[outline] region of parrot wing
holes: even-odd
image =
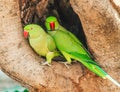
[[[54,39],[57,47],[60,51],[64,51],[68,52],[68,51],[72,52],[76,52],[84,54],[88,56],[89,56],[89,55],[80,44],[75,41],[69,34],[65,32],[60,30],[55,30],[57,31],[50,31],[48,32]]]
[[[98,66],[101,66],[96,62],[95,62],[92,60],[86,55],[75,52],[68,52],[70,55],[74,56],[74,59],[84,61],[91,64]],[[78,59],[78,57],[79,57],[79,58]]]
[[[73,37],[71,38],[73,39],[78,43],[81,45],[82,45],[82,44],[75,35],[70,32],[66,29],[64,27],[60,26],[60,30],[66,32],[69,36]]]
[[[77,38],[75,35],[68,31],[68,35],[72,37],[76,42],[80,44],[83,49],[84,47],[84,49],[87,53],[87,55],[88,53],[91,58],[92,56],[91,55],[83,45]]]
[[[60,26],[60,30],[63,31],[67,34],[76,42],[80,45],[81,45],[82,49],[83,47],[84,49],[87,53],[87,55],[88,53],[91,58],[92,56],[91,55],[83,45],[75,35],[66,29],[64,27]]]

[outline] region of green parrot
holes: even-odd
[[[83,46],[83,44],[78,40],[78,38],[73,34],[69,31],[66,28],[62,27],[57,20],[56,17],[53,16],[49,16],[49,18],[47,18],[45,23],[47,30],[54,30],[55,29],[55,30],[60,30],[71,36],[70,37],[75,40],[76,43],[80,44],[84,49],[86,52],[85,53],[87,53],[88,56],[92,57],[92,55],[87,51],[87,49]],[[51,25],[49,26],[50,23],[48,23],[54,20],[56,21],[54,23],[51,23]],[[48,25],[48,26],[47,25]],[[51,29],[52,28],[52,29]]]
[[[56,45],[58,49],[63,55],[66,59],[69,64],[73,61],[70,59],[72,59],[76,60],[80,62],[90,70],[99,76],[105,79],[106,78],[107,78],[117,85],[118,86],[120,87],[120,84],[116,81],[101,68],[100,67],[97,63],[98,62],[94,62],[94,60],[92,60],[90,55],[89,54],[83,46],[81,42],[71,33],[69,32],[59,24],[56,18],[57,17],[52,16],[48,17],[47,16],[45,23],[45,25],[47,29],[49,34],[52,36],[55,41]]]
[[[40,25],[34,24],[29,24],[25,26],[24,29],[24,37],[29,39],[30,46],[32,47],[37,54],[42,56],[46,57],[47,62],[43,63],[43,65],[47,64],[50,65],[52,58],[56,57],[54,56],[58,56],[60,55],[58,51],[56,49],[56,45],[52,37],[43,30],[42,27],[38,26]]]

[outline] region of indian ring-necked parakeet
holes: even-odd
[[[100,67],[94,60],[92,60],[89,54],[77,38],[72,35],[72,33],[66,31],[66,29],[65,29],[61,26],[60,25],[57,20],[56,17],[52,16],[48,17],[47,16],[45,23],[47,29],[49,34],[52,36],[55,41],[56,45],[58,49],[63,55],[66,59],[68,63],[69,63],[73,62],[70,60],[72,59],[76,60],[80,62],[90,70],[99,76],[103,78],[107,78],[117,85],[118,86],[120,87],[120,84],[116,81],[101,68]]]
[[[74,34],[73,34],[65,28],[61,26],[56,18],[57,17],[52,16],[48,16],[50,17],[46,19],[45,26],[46,24],[47,30],[54,30],[54,29],[57,30],[55,29],[63,31],[67,34],[71,36],[72,40],[73,39],[79,44],[83,47],[86,52],[84,53],[90,54],[87,56],[93,57],[91,55],[86,49],[83,45]],[[47,26],[48,25],[50,24],[49,21],[53,21],[54,19],[55,21],[53,24],[52,22],[50,26]],[[53,29],[51,29],[51,28],[52,28]]]
[[[46,57],[47,62],[43,63],[46,64],[48,64],[48,66],[51,62],[52,58],[56,57],[54,56],[58,56],[60,55],[58,51],[56,49],[56,45],[52,37],[44,31],[42,27],[36,24],[29,24],[25,26],[24,29],[24,37],[29,39],[30,46],[31,46],[38,55]]]

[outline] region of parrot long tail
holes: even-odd
[[[86,55],[75,52],[69,52],[69,53],[73,59],[75,59],[79,61],[80,62],[90,70],[99,76],[106,79],[106,78],[113,82],[113,83],[119,87],[120,87],[120,84],[109,75],[96,63],[98,62],[96,62],[91,59]]]
[[[119,87],[120,87],[120,83],[119,83],[115,80],[109,75],[106,75],[106,78],[113,82],[113,83]]]

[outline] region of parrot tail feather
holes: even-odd
[[[120,83],[119,83],[115,80],[109,75],[106,75],[106,78],[110,80],[112,82],[119,87],[120,87]]]

